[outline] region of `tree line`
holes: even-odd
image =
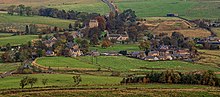
[[[28,6],[26,6],[22,4],[21,4],[17,6],[16,5],[12,5],[7,8],[7,10],[8,14],[12,15],[17,14],[23,16],[28,16],[35,15],[51,17],[56,18],[64,19],[68,19],[79,20],[84,21],[93,17],[96,17],[101,15],[97,13],[80,12],[71,10],[70,11],[60,10],[56,8],[51,8],[41,7],[35,8]]]
[[[220,86],[220,80],[213,71],[196,72],[184,73],[179,72],[171,70],[168,70],[160,73],[158,72],[152,72],[140,77],[141,76],[122,78],[124,79],[120,82],[124,84],[133,83],[162,83],[179,84],[188,84],[205,85],[216,86]]]

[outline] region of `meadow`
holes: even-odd
[[[13,35],[12,33],[0,33],[0,38],[5,37],[9,37]]]
[[[0,73],[3,73],[8,71],[15,70],[18,68],[19,64],[20,63],[0,63]]]
[[[38,58],[36,62],[41,65],[45,66],[46,67],[63,67],[68,68],[66,67],[71,68],[86,69],[98,69],[98,66],[93,65],[83,62],[80,61],[76,59],[68,57],[41,57],[43,58]]]
[[[186,0],[188,1],[182,0],[116,0],[115,3],[119,8],[122,13],[123,10],[130,9],[128,8],[135,10],[138,17],[149,17],[166,16],[167,13],[174,13],[178,14],[183,17],[190,19],[207,18],[214,19],[219,18],[220,14],[219,6],[220,4],[217,0],[212,2],[205,0],[206,1],[196,0]],[[47,6],[49,7],[67,10],[73,10],[91,12],[98,12],[102,14],[105,14],[109,12],[109,10],[106,5],[105,5],[100,2],[92,2],[94,3],[86,4],[81,4],[65,5],[61,5]]]
[[[212,28],[212,32],[213,31],[218,35],[216,36],[220,37],[220,28]]]
[[[70,23],[74,23],[74,20],[65,20],[53,18],[40,16],[23,16],[13,15],[13,16],[11,15],[0,13],[0,23],[3,23],[0,25],[5,24],[17,24],[17,26],[31,24],[42,24],[51,26],[55,26],[63,28],[68,28],[68,26]]]
[[[178,71],[185,72],[194,71],[205,70],[220,71],[220,69],[213,66],[208,65],[204,65],[196,64],[180,61],[161,61],[151,62],[137,59],[125,57],[123,56],[99,56],[97,59],[97,65],[95,59],[93,59],[94,61],[94,66],[92,63],[92,57],[88,56],[83,56],[76,59],[63,57],[47,57],[41,58],[37,60],[37,63],[44,66],[59,67],[65,67],[67,66],[71,68],[82,68],[86,69],[87,68],[91,68],[95,69],[99,68],[99,66],[103,69],[111,69],[115,71],[151,71],[153,70],[158,71],[162,71],[172,69]]]
[[[60,86],[73,87],[74,83],[74,81],[72,77],[75,75],[71,74],[31,74],[29,75],[15,75],[11,76],[1,79],[0,80],[0,89],[20,88],[19,84],[21,79],[26,76],[28,76],[38,78],[38,80],[34,87],[45,87],[42,83],[42,79],[48,79],[46,86]],[[114,84],[119,84],[122,79],[123,78],[118,77],[102,76],[85,75],[81,75],[82,83],[81,81],[80,85],[97,85]],[[27,86],[27,88],[30,88],[30,86]]]
[[[17,45],[26,44],[30,41],[34,39],[37,39],[39,37],[36,35],[21,35],[23,36],[18,36],[4,37],[0,38],[0,46],[3,46],[9,43],[11,43],[9,44],[14,46]]]

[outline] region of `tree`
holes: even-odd
[[[12,44],[8,43],[6,45],[6,50],[11,50],[11,45]]]
[[[15,5],[12,5],[8,7],[7,10],[8,14],[13,15],[14,15],[14,14],[16,7]]]
[[[83,53],[85,53],[89,51],[89,44],[87,40],[82,40],[80,44],[80,48]]]
[[[33,15],[32,14],[32,9],[29,5],[28,7],[25,7],[25,11],[27,16]]]
[[[18,14],[20,15],[24,15],[25,9],[25,5],[21,4],[17,6]]]
[[[22,80],[21,78],[20,85],[22,88],[23,89],[27,84],[28,86],[28,78],[30,77],[26,76],[25,77],[24,76]]]
[[[73,27],[71,23],[69,25],[69,31],[73,31]]]
[[[31,89],[35,83],[36,83],[38,79],[37,78],[33,78],[29,77],[28,80],[29,85],[30,83]]]
[[[99,40],[97,35],[93,35],[93,36],[90,40],[90,45],[94,45],[92,46],[96,45],[99,45]]]
[[[146,40],[139,42],[139,48],[146,51],[149,49],[150,49],[150,41]]]
[[[111,41],[107,39],[104,39],[102,42],[102,43],[101,47],[104,48],[110,47],[111,43]]]
[[[47,85],[48,79],[42,79],[42,83],[45,87],[46,83]]]
[[[96,17],[97,22],[98,20],[98,24],[99,30],[100,28],[103,32],[106,28],[106,21],[104,17],[100,16]]]
[[[26,34],[30,34],[30,30],[29,25],[26,25],[25,30]]]
[[[75,85],[78,85],[82,80],[80,76],[81,75],[75,75],[77,76],[73,76],[73,78]]]

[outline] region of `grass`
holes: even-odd
[[[220,36],[220,28],[212,28],[212,30],[216,33],[219,38]]]
[[[189,62],[175,61],[162,61],[150,62],[137,59],[125,57],[123,56],[99,56],[98,59],[98,65],[102,65],[101,66],[106,68],[110,68],[114,70],[121,71],[137,71],[146,70],[144,69],[139,69],[142,67],[147,68],[149,69],[145,69],[151,71],[153,69],[158,69],[162,70],[171,69],[182,71],[192,71],[203,70],[207,70],[220,71],[220,69],[207,65],[203,65],[188,63]],[[86,62],[91,62],[91,57],[85,56],[87,57],[80,57],[80,60]]]
[[[125,44],[123,45],[119,44],[115,44],[117,45],[113,45],[112,47],[105,48],[107,49],[100,47],[102,46],[90,47],[90,50],[98,50],[100,52],[110,52],[108,51],[112,52],[110,51],[118,52],[122,50],[126,50],[130,52],[133,51],[139,51],[140,50],[137,44]]]
[[[108,6],[101,2],[99,2],[97,3],[83,4],[78,4],[64,5],[60,5],[56,6],[58,5],[52,6],[47,6],[53,8],[68,10],[66,11],[71,10],[72,10],[84,12],[97,13],[104,14],[108,13],[109,9],[108,10]]]
[[[220,13],[219,6],[220,2],[194,1],[189,1],[189,0],[185,2],[185,0],[179,1],[181,0],[117,0],[115,4],[118,6],[121,12],[124,10],[128,9],[132,9],[135,10],[138,17],[149,17],[166,16],[167,13],[176,13],[183,17],[185,17],[191,19],[206,18],[215,19],[219,18]],[[76,4],[64,5],[60,5],[48,6],[50,7],[67,10],[73,10],[89,12],[97,12],[103,14],[105,14],[109,12],[109,10],[106,5],[100,2],[92,2],[94,3],[86,4]]]
[[[19,64],[17,63],[0,63],[0,73],[2,73],[12,70],[16,70],[18,68]]]
[[[38,80],[35,86],[36,87],[44,87],[44,86],[41,82],[42,79],[48,79],[48,82],[46,86],[69,86],[74,85],[73,75],[69,74],[32,74],[30,75],[17,75],[11,76],[1,79],[0,80],[0,89],[18,88],[20,88],[19,84],[21,79],[25,76],[28,76],[38,78]],[[122,79],[122,78],[117,77],[99,76],[85,75],[81,75],[82,81],[80,84],[81,85],[97,85],[114,84],[119,84]],[[31,86],[27,86],[28,89]]]
[[[220,69],[212,65],[203,65],[190,63],[186,62],[178,61],[161,61],[151,62],[137,59],[125,57],[123,56],[99,56],[97,60],[98,60],[97,63],[99,64],[94,65],[92,65],[92,61],[90,56],[82,56],[77,59],[65,57],[47,57],[39,58],[37,61],[37,63],[44,66],[57,67],[64,67],[64,68],[68,66],[69,68],[88,69],[96,69],[99,67],[96,65],[99,65],[102,67],[100,68],[110,69],[118,71],[147,71],[158,70],[160,71],[167,70],[171,69],[183,72],[197,71],[201,70],[205,70],[220,71]],[[145,68],[147,69],[142,69]]]
[[[183,17],[190,18],[188,19],[193,19],[206,18],[215,19],[219,18],[220,14],[220,2],[218,2],[218,0],[213,1],[207,0],[186,0],[188,1],[182,0],[115,0],[115,4],[119,7],[119,9],[121,12],[126,9],[131,9],[135,10],[138,17],[149,17],[162,16],[166,16],[167,13],[176,13]],[[79,0],[75,1],[69,0],[51,0],[43,1],[35,0],[30,2],[26,2],[21,0],[16,0],[18,1],[5,3],[0,4],[0,8],[4,8],[13,4],[21,4],[21,3],[26,5],[35,7],[38,6],[46,6],[48,7],[62,9],[67,10],[71,10],[87,12],[94,12],[104,14],[109,13],[109,10],[107,6],[99,0]]]
[[[3,37],[9,37],[13,35],[14,34],[8,33],[0,33],[0,38]]]
[[[36,35],[21,35],[23,36],[18,36],[4,37],[0,38],[0,46],[7,45],[5,44],[10,43],[12,45],[16,45],[27,44],[29,40],[30,41],[37,38],[39,37]]]
[[[37,61],[37,63],[47,67],[51,66],[49,67],[65,67],[74,68],[78,68],[82,69],[80,68],[89,69],[96,69],[99,67],[94,65],[93,65],[83,62],[80,61],[76,59],[68,57],[42,57],[44,58],[39,58]]]
[[[218,68],[220,68],[220,64],[219,66],[220,60],[220,54],[219,56],[220,51],[218,50],[200,50],[198,51],[203,53],[201,54],[200,55],[201,59],[195,63],[197,63],[211,66]]]
[[[43,24],[51,26],[55,26],[63,28],[68,28],[68,26],[70,23],[74,23],[74,20],[65,20],[53,18],[48,17],[36,16],[23,16],[13,15],[13,16],[6,14],[0,14],[0,23],[7,24],[13,24],[17,23],[18,25],[19,26],[23,24],[24,25],[28,24],[26,23],[31,24]]]

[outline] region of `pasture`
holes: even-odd
[[[18,68],[19,64],[20,63],[0,63],[0,73],[3,73],[8,71],[15,70]]]
[[[52,26],[55,26],[63,28],[68,28],[68,26],[70,23],[74,23],[74,20],[65,20],[53,18],[48,17],[36,16],[22,16],[14,15],[2,14],[0,12],[0,23],[1,23],[0,27],[5,24],[18,26],[30,24],[40,24]],[[25,28],[22,29],[25,30]]]
[[[0,80],[0,89],[18,88],[20,88],[19,84],[21,79],[25,76],[28,76],[38,78],[38,80],[34,87],[44,87],[44,86],[41,81],[43,80],[41,79],[48,79],[46,86],[64,86],[69,87],[74,85],[74,81],[72,77],[75,75],[69,74],[31,74],[29,75],[15,75],[11,76],[1,79]],[[119,84],[122,79],[123,78],[117,77],[99,76],[85,75],[81,75],[82,81],[80,84],[81,85],[97,85],[114,84]],[[27,88],[30,88],[30,86],[27,86]]]
[[[218,35],[216,36],[220,37],[220,28],[212,28],[212,32],[213,31]]]
[[[119,8],[121,12],[126,9],[131,9],[135,10],[138,17],[149,17],[166,16],[167,13],[174,13],[178,14],[183,17],[190,19],[200,19],[205,18],[214,19],[219,18],[220,14],[220,4],[219,0],[211,0],[213,1],[207,0],[157,0],[115,0],[115,3]],[[109,13],[109,10],[107,6],[99,0],[74,0],[76,1],[68,0],[43,0],[45,1],[34,0],[30,2],[28,2],[24,0],[3,0],[0,4],[1,8],[5,8],[8,6],[15,4],[15,5],[22,4],[29,6],[37,7],[38,6],[46,6],[46,7],[62,9],[67,10],[71,10],[89,12],[95,12],[103,14],[105,14]]]
[[[98,59],[98,65],[102,66],[100,67],[111,68],[112,70],[121,71],[144,71],[161,70],[166,70],[171,69],[179,71],[187,72],[192,71],[207,70],[220,71],[220,69],[212,66],[206,65],[195,64],[181,61],[161,61],[151,62],[137,59],[125,57],[123,56],[99,56]],[[91,57],[85,56],[87,57],[80,57],[80,60],[86,62],[91,62]]]
[[[46,67],[54,67],[52,68],[58,67],[56,68],[60,67],[71,68],[86,69],[98,69],[98,66],[92,65],[85,62],[81,62],[81,61],[74,58],[66,57],[43,57],[38,59],[37,59],[36,63],[37,61],[37,63]]]
[[[9,43],[14,46],[16,45],[27,44],[29,40],[30,41],[34,39],[37,39],[39,37],[36,35],[21,35],[23,36],[18,36],[4,37],[0,38],[0,46],[3,46]]]
[[[161,61],[151,62],[137,59],[125,57],[123,56],[99,56],[97,59],[97,65],[95,59],[93,59],[94,63],[94,66],[92,63],[92,57],[90,56],[82,56],[77,59],[65,57],[49,57],[39,58],[37,61],[38,64],[48,67],[48,66],[55,67],[62,67],[67,68],[67,65],[69,68],[88,69],[97,69],[100,67],[99,66],[103,69],[110,69],[116,71],[122,71],[120,72],[127,71],[153,71],[151,70],[160,71],[168,70],[172,69],[178,71],[184,72],[204,70],[210,70],[218,72],[220,71],[220,69],[212,65],[204,65],[196,64],[180,61]]]
[[[115,3],[119,8],[121,12],[124,10],[128,9],[132,9],[135,10],[138,17],[149,17],[166,16],[167,13],[173,13],[180,14],[178,15],[189,19],[207,18],[212,19],[214,19],[219,18],[220,14],[220,7],[219,9],[220,2],[215,1],[217,2],[212,1],[212,2],[205,0],[206,1],[196,0],[186,0],[188,1],[182,0],[116,0]],[[100,1],[99,2],[95,2],[88,4],[81,4],[59,5],[47,6],[49,7],[67,10],[71,10],[91,12],[98,12],[102,14],[105,14],[109,12],[109,10],[106,5],[103,4],[102,5]]]

